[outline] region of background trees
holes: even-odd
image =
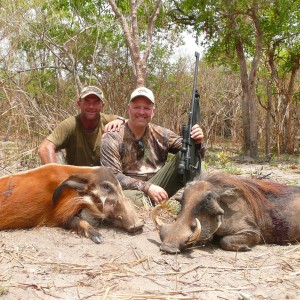
[[[162,2],[162,0],[151,1],[147,2],[130,0],[128,6],[122,2],[118,6],[114,0],[108,0],[109,3],[113,11],[123,30],[126,42],[129,49],[137,86],[144,86],[145,84],[147,73],[147,64],[152,46],[152,39],[154,31],[160,31],[160,27],[154,25],[159,14]]]
[[[259,118],[258,102],[262,89],[267,96],[268,90],[260,85],[261,81],[257,73],[267,67],[271,72],[269,87],[271,89],[276,86],[280,93],[283,102],[279,105],[283,111],[280,117],[275,120],[274,110],[270,111],[274,100],[269,99],[268,105],[264,106],[273,117],[274,121],[281,123],[281,129],[277,125],[278,138],[278,149],[284,148],[289,153],[293,152],[294,144],[288,139],[292,139],[291,119],[295,112],[291,105],[298,71],[299,67],[299,1],[273,0],[263,1],[253,0],[249,1],[223,0],[216,0],[192,1],[188,0],[180,1],[175,0],[170,14],[177,23],[186,26],[192,26],[198,35],[204,34],[202,42],[206,47],[207,51],[206,56],[206,61],[213,62],[239,72],[242,92],[242,97],[241,101],[243,126],[243,144],[245,152],[255,159],[258,155],[259,135],[259,128],[261,124]],[[279,78],[275,79],[278,74],[272,67],[275,51],[277,63],[285,65],[285,75],[289,72],[289,84],[279,83]],[[266,151],[270,154],[270,123],[267,123],[268,128],[266,138]],[[283,132],[283,123],[285,128],[286,141],[279,137]],[[288,63],[284,63],[283,57],[284,53]],[[271,98],[274,91],[268,93]],[[266,122],[271,122],[269,117]],[[287,77],[283,80],[287,82]],[[284,90],[283,85],[287,86]]]
[[[174,56],[186,30],[193,32],[205,48],[200,65],[198,83],[201,94],[201,121],[209,148],[228,139],[231,144],[244,149],[244,153],[256,157],[260,154],[271,154],[292,153],[298,150],[299,112],[299,14],[300,0],[236,1],[231,0],[179,1],[95,1],[37,0],[21,1],[4,0],[0,13],[0,140],[21,142],[24,150],[18,157],[31,155],[35,157],[35,148],[55,125],[68,115],[76,113],[75,101],[81,86],[94,83],[103,89],[106,97],[105,111],[125,116],[129,95],[136,86],[145,84],[155,92],[157,103],[157,112],[154,122],[180,132],[180,125],[186,123],[193,79],[194,57]]]

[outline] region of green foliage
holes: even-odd
[[[103,89],[107,99],[105,111],[125,115],[127,100],[135,83],[135,77],[131,59],[124,35],[107,1],[89,0],[85,1],[75,0],[39,0],[20,1],[9,1],[6,9],[0,11],[0,22],[4,39],[2,44],[7,46],[7,52],[0,50],[1,78],[2,87],[0,97],[5,100],[0,104],[7,120],[12,116],[20,128],[35,131],[42,130],[37,134],[44,136],[59,121],[65,116],[74,112],[74,101],[77,95],[76,75],[82,84],[97,84]],[[204,36],[201,42],[207,49],[205,59],[216,64],[210,65],[202,60],[198,83],[201,88],[203,104],[202,108],[203,116],[202,125],[212,143],[224,136],[225,121],[233,121],[237,142],[242,140],[240,109],[241,94],[235,71],[240,70],[235,51],[235,43],[234,32],[227,17],[229,13],[234,13],[245,47],[245,55],[251,60],[254,47],[254,28],[247,10],[253,2],[233,1],[231,6],[225,6],[225,2],[208,0],[203,1],[185,0],[176,3],[182,11],[177,10],[174,1],[165,1],[155,25],[152,48],[147,67],[148,76],[146,83],[155,93],[157,101],[157,110],[154,122],[180,133],[180,126],[186,122],[193,80],[193,59],[182,58],[176,59],[172,56],[182,42],[182,32],[186,29],[198,36]],[[287,79],[294,64],[299,50],[299,1],[278,0],[274,1],[260,2],[260,23],[264,31],[264,48],[276,46],[275,56],[280,78]],[[138,11],[138,19],[141,36],[141,50],[145,48],[145,31],[149,18],[153,11],[155,1],[143,1]],[[266,69],[261,68],[258,73],[261,79],[257,85],[257,92],[262,102],[266,103],[266,83],[270,74]],[[118,0],[117,4],[127,19],[130,11],[129,1]],[[230,168],[230,164],[223,153],[218,160],[218,165]],[[31,118],[37,118],[38,128],[32,129],[32,122]],[[274,84],[271,91],[275,96],[278,92]],[[300,94],[295,93],[294,100],[299,102]],[[260,120],[263,129],[263,115]],[[20,106],[25,109],[20,114]],[[38,120],[37,112],[42,116]],[[32,107],[37,103],[39,107]]]
[[[173,199],[168,199],[170,200],[165,201],[162,208],[163,208],[164,211],[168,212],[173,215],[178,215],[181,209],[181,205],[178,201]]]
[[[230,160],[229,153],[225,151],[221,151],[219,152],[211,153],[211,154],[206,156],[206,161],[209,166],[213,166],[217,168],[225,168],[230,162]]]
[[[256,45],[256,31],[251,9],[254,2],[250,3],[247,0],[237,1],[207,0],[201,1],[185,0],[183,1],[172,1],[173,5],[173,9],[170,13],[174,21],[181,24],[192,26],[195,33],[199,36],[203,36],[202,45],[207,49],[206,56],[207,61],[230,65],[234,71],[238,69],[235,45],[237,34],[242,40],[246,57],[253,57]],[[258,8],[257,23],[263,33],[265,44],[274,43],[281,41],[285,43],[285,47],[291,47],[295,49],[294,53],[299,53],[299,1],[279,0],[257,1]],[[282,61],[290,61],[283,58]]]
[[[204,161],[206,165],[205,169],[222,170],[224,172],[232,174],[241,174],[241,170],[235,166],[232,162],[232,159],[233,151],[218,149],[217,147],[209,150],[206,154]]]
[[[56,77],[55,70],[47,69],[48,70],[37,71],[33,73],[31,79],[27,85],[26,90],[27,92],[38,95],[38,94],[45,93],[53,94],[55,91],[57,87],[57,83],[55,79]],[[38,86],[37,84],[38,81]]]

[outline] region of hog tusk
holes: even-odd
[[[222,224],[222,215],[218,215],[217,218],[217,228],[215,232],[217,231]]]
[[[196,222],[196,227],[194,232],[189,238],[187,242],[187,244],[191,244],[195,242],[196,242],[196,241],[199,237],[201,233],[201,226],[200,222],[198,218],[195,218]]]
[[[163,207],[160,205],[158,205],[154,207],[151,213],[151,216],[156,228],[159,233],[161,228],[163,224],[163,223],[159,218],[157,214],[158,214],[158,210],[159,210]]]

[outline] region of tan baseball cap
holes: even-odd
[[[83,88],[80,93],[80,98],[82,99],[92,94],[98,96],[104,103],[104,95],[102,90],[95,86],[88,86],[84,88]]]
[[[153,93],[151,90],[145,87],[140,87],[136,89],[132,92],[130,99],[130,102],[135,99],[135,98],[139,96],[143,96],[150,100],[154,105],[155,103],[155,101]]]

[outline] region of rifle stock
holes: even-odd
[[[196,124],[200,124],[200,107],[199,103],[200,99],[200,95],[196,87],[197,87],[198,66],[199,62],[199,53],[195,52],[196,61],[195,65],[194,80],[193,85],[192,96],[188,120],[188,125],[182,125],[182,136],[183,138],[181,152],[181,156],[178,167],[178,174],[182,175],[184,184],[192,180],[201,173],[201,156],[200,152],[201,148],[201,145],[196,145],[194,141],[190,136],[191,128]]]

